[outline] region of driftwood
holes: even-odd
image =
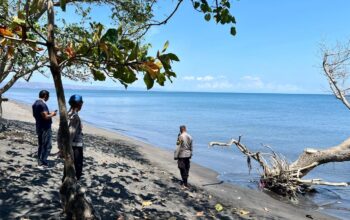
[[[301,179],[305,176],[313,169],[319,165],[331,162],[337,162],[350,161],[350,138],[339,145],[322,150],[306,148],[296,161],[290,163],[281,155],[273,151],[270,147],[266,146],[271,152],[267,153],[257,152],[252,152],[245,145],[241,143],[241,136],[238,140],[232,139],[227,143],[217,142],[210,142],[209,147],[218,146],[229,147],[234,145],[238,148],[240,152],[247,156],[248,167],[251,169],[251,158],[258,162],[262,169],[260,184],[261,187],[291,198],[296,198],[297,194],[306,192],[310,186],[317,185],[340,186],[349,186],[350,183],[344,182],[327,182],[320,179],[311,179],[309,180]]]

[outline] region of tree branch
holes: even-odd
[[[173,11],[162,21],[158,22],[150,23],[143,26],[137,29],[133,32],[128,35],[133,35],[139,32],[139,31],[144,29],[143,33],[140,34],[137,39],[141,39],[148,31],[152,26],[158,26],[166,24],[173,16],[176,12],[180,6],[183,2],[183,0],[179,0]]]
[[[35,41],[37,40],[25,39],[23,42],[23,39],[21,39],[13,37],[6,36],[0,35],[2,37],[6,39],[18,42],[25,43],[30,43],[39,44],[45,46],[47,46],[47,43],[45,42]]]
[[[329,68],[328,59],[329,56],[326,54],[324,54],[323,63],[324,64],[322,64],[325,75],[327,76],[330,87],[332,90],[337,99],[341,100],[344,105],[350,110],[350,104],[347,99],[344,92],[338,87],[337,82],[333,76],[334,76],[334,72]]]

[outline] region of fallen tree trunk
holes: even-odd
[[[289,163],[283,156],[278,154],[268,147],[271,152],[267,153],[250,151],[245,145],[241,143],[241,136],[238,140],[232,139],[227,143],[217,142],[210,142],[209,147],[218,146],[229,147],[235,144],[242,154],[247,155],[247,159],[249,170],[251,169],[251,158],[258,162],[263,171],[261,174],[260,185],[261,187],[291,198],[296,198],[297,194],[306,192],[309,187],[313,185],[345,186],[349,186],[350,183],[344,182],[327,182],[317,179],[304,180],[302,178],[319,165],[331,162],[337,162],[350,161],[350,138],[336,146],[321,150],[306,148],[296,161]]]

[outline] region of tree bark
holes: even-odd
[[[300,178],[304,176],[310,172],[311,170],[320,165],[323,164],[331,162],[337,162],[350,161],[350,138],[349,138],[345,140],[345,141],[338,145],[323,150],[309,149],[305,149],[303,153],[301,154],[297,160],[290,165],[290,170],[297,170],[302,168],[306,168],[301,171],[299,176]]]
[[[67,218],[68,219],[94,219],[96,218],[93,212],[92,206],[87,202],[84,196],[84,189],[77,186],[77,181],[75,177],[75,171],[72,147],[70,146],[68,121],[67,118],[67,111],[64,90],[61,75],[61,71],[57,59],[57,54],[55,50],[55,44],[54,23],[55,19],[54,14],[54,5],[52,0],[48,0],[47,6],[48,20],[48,38],[47,43],[50,65],[50,69],[54,82],[58,102],[60,119],[59,128],[59,132],[61,143],[64,147],[64,160],[65,158],[64,166],[65,176],[60,190],[61,198]]]

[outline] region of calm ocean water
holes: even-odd
[[[306,147],[314,147],[323,148],[338,144],[350,136],[350,111],[331,95],[298,95],[264,94],[201,93],[116,91],[67,90],[67,97],[76,92],[84,96],[84,105],[81,115],[84,120],[94,125],[116,131],[166,149],[174,150],[179,125],[186,124],[189,132],[193,137],[195,150],[193,161],[217,171],[220,179],[252,188],[257,187],[254,181],[258,180],[257,163],[253,167],[252,173],[249,177],[245,157],[235,148],[208,148],[208,142],[213,141],[228,141],[231,137],[236,138],[242,134],[242,142],[254,150],[263,150],[262,144],[268,145],[278,152],[284,155],[291,161],[297,158],[298,154]],[[346,219],[350,213],[350,190],[346,188],[324,187],[318,187],[320,193],[307,197],[317,203],[324,212]],[[330,181],[343,181],[350,182],[350,162],[322,165],[309,174],[309,178],[315,177]],[[13,89],[7,93],[6,97],[30,104],[36,99],[38,90],[24,89]],[[56,109],[57,105],[52,91],[49,106],[52,110]]]

